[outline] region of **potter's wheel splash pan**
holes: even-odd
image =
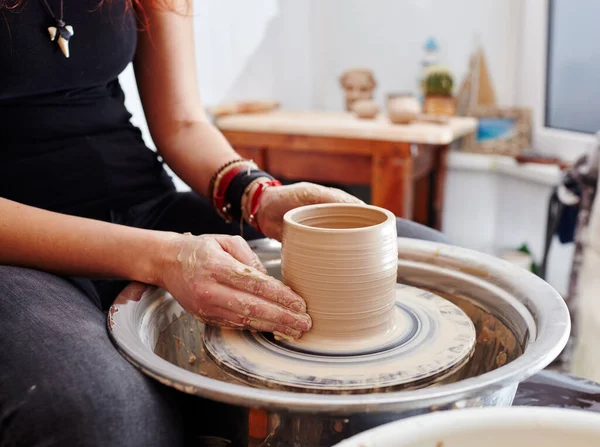
[[[422,411],[491,396],[504,390],[514,395],[517,384],[543,369],[555,359],[566,345],[570,329],[570,318],[562,297],[548,284],[533,274],[497,258],[461,248],[430,242],[399,238],[398,282],[431,290],[446,296],[465,296],[478,306],[497,316],[510,330],[524,350],[522,354],[488,372],[451,383],[418,390],[354,395],[325,395],[258,388],[230,383],[204,376],[174,365],[155,354],[155,347],[161,333],[182,315],[182,309],[169,294],[159,289],[148,292],[137,302],[131,301],[114,305],[110,310],[108,323],[110,336],[121,353],[139,369],[163,383],[188,393],[243,407],[253,407],[285,412],[341,414]],[[269,240],[260,240],[250,243],[273,276],[279,276],[280,258],[280,244]]]

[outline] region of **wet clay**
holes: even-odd
[[[282,270],[284,282],[305,299],[313,323],[312,329],[299,340],[292,343],[305,350],[333,353],[346,353],[372,349],[386,344],[402,328],[398,327],[402,322],[394,318],[395,287],[397,274],[397,241],[395,217],[388,211],[380,208],[358,204],[324,204],[301,207],[287,213],[284,217],[282,248]]]

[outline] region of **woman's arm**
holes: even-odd
[[[156,285],[160,284],[160,273],[170,253],[167,247],[174,234],[132,228],[99,221],[60,214],[36,208],[0,198],[0,264],[16,265],[39,269],[59,274],[128,279]]]
[[[137,82],[150,130],[158,151],[172,169],[197,192],[206,196],[211,176],[228,161],[240,158],[217,129],[209,123],[203,110],[197,85],[191,0],[171,0],[167,2],[158,2],[154,0],[144,0],[143,7],[149,23],[148,27],[139,33],[138,48],[134,62]],[[280,238],[282,219],[286,211],[299,206],[314,203],[347,202],[360,202],[359,200],[343,192],[308,183],[302,183],[284,187],[267,189],[262,196],[258,213],[255,217],[262,233],[269,237]],[[248,190],[248,197],[252,197],[259,186],[256,184]]]
[[[241,328],[276,332],[297,338],[311,326],[304,301],[280,282],[269,276],[252,250],[240,237],[205,235],[199,237],[139,229],[98,221],[55,213],[0,198],[0,265],[16,265],[39,269],[59,274],[80,276],[129,279],[166,288],[188,312],[205,322]]]
[[[154,0],[142,2],[149,26],[140,32],[134,64],[138,88],[151,134],[159,153],[178,176],[197,192],[206,195],[211,176],[224,164],[230,160],[240,158],[222,135],[207,119],[201,103],[197,82],[193,31],[192,0],[173,0],[166,6]]]

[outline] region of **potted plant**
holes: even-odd
[[[452,91],[454,84],[454,79],[452,74],[449,69],[441,66],[429,66],[426,71],[422,82],[422,86],[424,97],[423,111],[427,114],[453,116],[456,112],[456,106],[455,101],[452,95]]]

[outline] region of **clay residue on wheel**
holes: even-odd
[[[204,324],[196,319],[190,314],[185,314],[172,322],[159,336],[154,349],[155,354],[172,364],[189,371],[204,376],[230,383],[240,384],[242,383],[229,376],[218,368],[207,356],[204,349],[202,339],[202,335],[204,328]],[[194,362],[190,361],[195,357]]]
[[[477,335],[475,351],[470,361],[446,383],[453,382],[485,373],[508,364],[523,354],[523,347],[513,332],[495,316],[473,303],[470,299],[461,297],[453,294],[436,291],[433,292],[447,299],[457,305],[469,316],[475,326]]]

